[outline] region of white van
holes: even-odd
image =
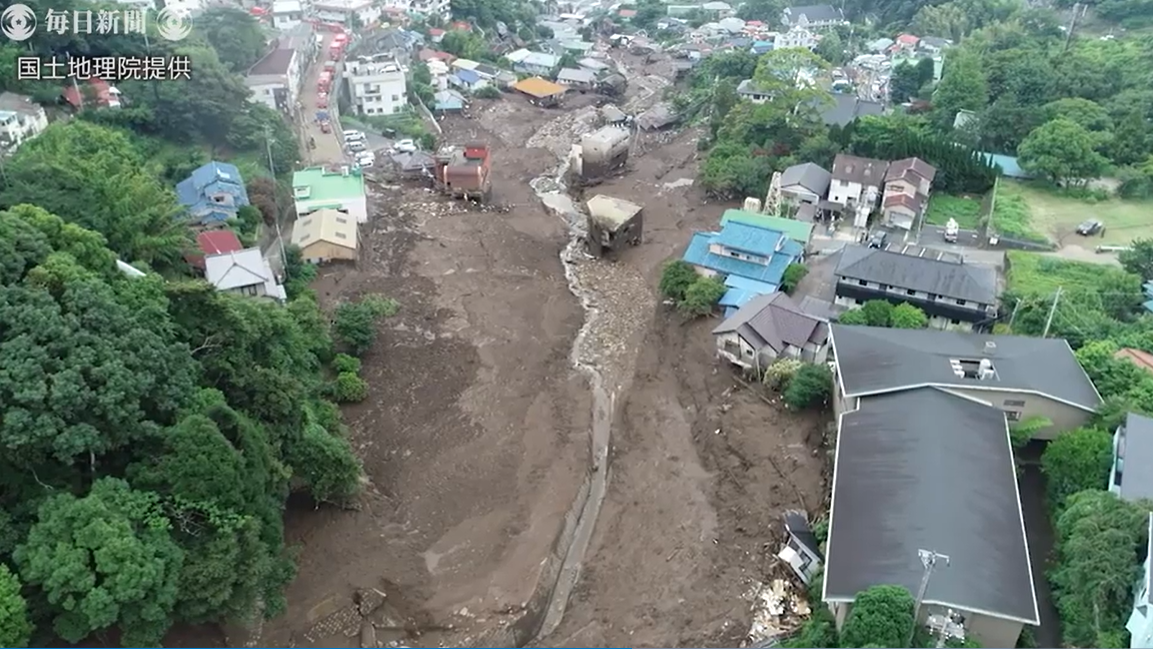
[[[346,142],[354,142],[363,141],[366,137],[364,133],[358,130],[346,130],[342,132]]]
[[[366,146],[364,142],[359,140],[354,141],[349,141],[347,145],[348,150],[352,152],[360,152],[365,150]]]

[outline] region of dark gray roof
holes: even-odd
[[[809,525],[806,512],[795,510],[789,510],[784,513],[784,520],[786,531],[816,556],[823,558],[819,541]]]
[[[758,350],[767,345],[779,353],[787,344],[802,348],[806,343],[824,344],[828,337],[828,326],[819,319],[805,313],[783,292],[776,292],[766,295],[758,295],[750,300],[713,330],[714,335],[735,331]]]
[[[888,167],[888,162],[883,160],[854,156],[846,154],[837,154],[835,158],[832,173],[833,178],[846,182],[853,182],[867,186],[881,187],[884,183],[884,177]]]
[[[862,100],[853,94],[835,93],[832,96],[832,103],[821,106],[820,115],[824,123],[829,126],[845,126],[859,118],[870,115],[881,115],[884,111],[884,106],[877,102]]]
[[[1120,492],[1121,497],[1128,500],[1136,500],[1144,498],[1153,498],[1153,419],[1133,413],[1128,413],[1124,426],[1123,448],[1119,450],[1123,459]]]
[[[907,290],[911,289],[950,298],[991,305],[997,302],[997,272],[991,267],[952,262],[941,259],[914,256],[892,251],[853,245],[845,246],[834,275],[860,280],[864,280]]]
[[[934,330],[908,330],[848,325],[832,325],[830,337],[837,364],[839,381],[848,395],[878,394],[928,385],[984,390],[1016,390],[1043,395],[1088,410],[1094,410],[1101,404],[1101,397],[1078,363],[1066,340]],[[997,376],[985,379],[959,377],[952,371],[951,360],[980,360],[985,358],[992,361]]]
[[[920,39],[923,46],[928,46],[942,49],[952,44],[951,40],[939,37],[928,36]]]
[[[925,595],[924,602],[1017,619],[1030,624],[1038,624],[1039,618],[1007,424],[1004,412],[930,387],[917,390],[863,399],[860,408],[844,415],[839,432],[824,585],[825,600],[848,601],[872,585],[894,584],[917,592],[924,572],[917,550],[931,550],[950,556],[949,566],[937,566]]]
[[[794,185],[799,185],[819,196],[823,196],[829,187],[831,180],[831,173],[814,163],[809,162],[789,167],[782,173],[780,184],[782,188]]]
[[[814,5],[810,6],[804,6],[790,7],[786,10],[793,21],[804,15],[809,22],[837,21],[842,19],[842,15],[840,11],[831,5]]]

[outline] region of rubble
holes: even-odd
[[[797,593],[791,581],[778,578],[769,583],[755,582],[745,596],[751,601],[753,617],[745,646],[759,647],[768,645],[771,641],[791,634],[796,630],[810,617],[812,613],[805,595]]]

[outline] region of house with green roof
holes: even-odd
[[[368,219],[366,194],[364,180],[359,167],[345,165],[332,168],[314,167],[296,171],[293,176],[293,191],[296,211],[298,218],[321,209],[332,209],[352,215],[358,223],[365,223]]]
[[[738,209],[728,209],[723,213],[721,221],[722,227],[731,221],[782,233],[788,238],[798,243],[807,250],[810,243],[813,227],[813,223],[756,213]]]

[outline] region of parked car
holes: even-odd
[[[332,133],[331,123],[329,122],[320,122],[320,129],[322,133]]]
[[[357,164],[362,168],[372,168],[375,162],[374,158],[370,157],[363,158],[357,158]]]
[[[366,148],[365,143],[361,141],[348,142],[347,146],[348,150],[352,152],[357,153],[364,151]]]
[[[362,131],[356,130],[344,130],[343,133],[344,138],[347,142],[364,141],[366,137]]]
[[[396,142],[393,146],[393,150],[397,152],[409,153],[417,151],[417,147],[415,141],[412,139],[403,139]]]
[[[1083,236],[1090,236],[1102,232],[1104,228],[1103,223],[1095,219],[1091,219],[1083,222],[1078,226],[1076,232]]]
[[[883,231],[876,231],[868,241],[868,247],[870,248],[883,249],[887,243],[887,232]]]

